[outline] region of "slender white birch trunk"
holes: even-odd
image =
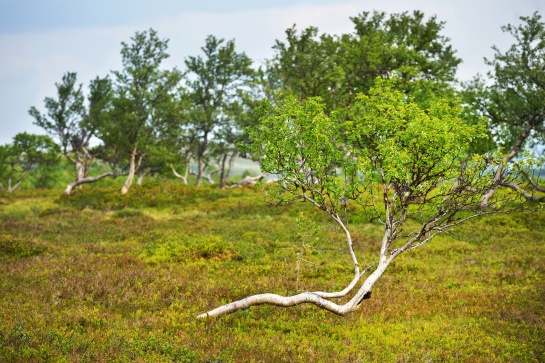
[[[149,172],[144,171],[139,173],[138,172],[137,185],[142,185],[145,177],[148,173]]]
[[[132,153],[131,152],[129,167],[129,172],[126,180],[121,190],[121,192],[124,196],[128,191],[129,189],[132,184],[136,171],[138,170],[143,157],[143,155],[139,156],[138,162],[136,161],[137,147],[138,146],[135,146]]]

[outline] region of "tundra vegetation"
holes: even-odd
[[[470,220],[425,245],[393,260],[382,278],[374,285],[372,297],[350,314],[343,318],[309,304],[289,309],[265,305],[215,319],[194,319],[201,312],[266,291],[287,296],[305,291],[341,291],[355,276],[351,257],[346,252],[346,235],[333,219],[308,203],[293,203],[276,207],[262,202],[262,193],[252,187],[221,190],[209,185],[198,189],[175,182],[151,182],[134,186],[125,197],[118,193],[123,181],[118,179],[110,186],[99,185],[74,192],[70,197],[59,197],[59,190],[20,190],[0,196],[0,360],[10,362],[69,361],[174,361],[181,362],[232,361],[292,362],[297,361],[391,361],[539,362],[544,360],[545,323],[542,304],[545,299],[545,217],[543,213],[497,214]],[[348,215],[353,247],[362,266],[372,265],[377,257],[385,229],[353,213]],[[418,220],[408,218],[409,227],[418,227]],[[339,299],[340,305],[348,301],[351,296]]]
[[[28,113],[50,136],[18,134],[11,144],[0,146],[0,175],[4,191],[0,196],[0,361],[405,361],[541,361],[545,359],[543,210],[543,95],[545,27],[538,12],[504,28],[516,41],[506,52],[496,51],[489,74],[457,87],[455,73],[460,60],[442,33],[444,23],[417,11],[411,14],[362,13],[353,18],[354,32],[340,35],[319,34],[317,27],[286,29],[286,39],[275,41],[273,57],[258,68],[230,42],[209,35],[200,55],[185,58],[185,70],[163,68],[169,44],[152,29],[137,33],[121,48],[122,68],[90,82],[87,97],[74,72],[67,72],[57,86],[57,96],[45,98],[45,114],[33,106]],[[258,162],[264,175],[250,176],[248,172],[231,177],[234,160],[238,155]],[[259,188],[225,188],[239,179],[239,185],[261,179]],[[265,183],[264,174],[272,174],[275,182]]]

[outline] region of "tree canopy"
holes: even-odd
[[[50,137],[43,135],[34,135],[26,133],[20,133],[15,135],[11,144],[4,145],[0,145],[0,177],[6,181],[7,192],[12,192],[20,186],[24,178],[27,177],[32,170],[38,168],[46,168],[57,163],[58,159],[59,149]],[[2,183],[0,183],[0,190],[4,188]]]
[[[504,162],[512,167],[518,167],[517,159],[521,158],[523,151],[539,145],[541,149],[541,156],[533,161],[534,169],[542,168],[545,162],[543,155],[543,144],[545,140],[545,73],[545,24],[537,12],[530,17],[521,17],[522,24],[516,26],[511,24],[501,27],[503,31],[510,34],[516,40],[505,52],[501,52],[497,47],[493,47],[495,53],[494,58],[485,62],[493,68],[487,75],[487,80],[480,77],[465,85],[466,89],[465,93],[468,103],[473,106],[478,115],[482,116],[489,122],[490,132],[504,155]],[[502,168],[496,176],[497,186],[520,190],[528,199],[543,202],[545,197],[541,195],[545,190],[539,179],[539,172],[536,177],[532,172],[524,174],[529,188],[523,189],[502,179]],[[495,187],[485,197],[482,203],[487,203],[489,197],[494,193]]]
[[[329,215],[346,234],[347,246],[354,268],[354,279],[342,292],[308,292],[286,297],[273,294],[256,295],[217,308],[198,317],[218,316],[261,304],[270,304],[287,307],[304,303],[310,303],[340,315],[345,315],[358,308],[371,293],[374,284],[396,257],[421,245],[471,218],[516,208],[520,205],[520,195],[514,192],[497,195],[491,204],[484,208],[480,205],[482,195],[495,184],[493,171],[501,167],[480,155],[467,156],[473,139],[486,136],[482,125],[468,125],[459,117],[460,107],[445,100],[434,100],[426,110],[396,88],[396,80],[377,78],[368,95],[361,94],[356,97],[350,121],[335,120],[336,115],[328,116],[325,112],[326,106],[320,98],[310,98],[302,104],[292,97],[282,100],[276,108],[266,101],[260,110],[261,124],[252,129],[250,136],[253,142],[247,147],[258,157],[265,172],[273,173],[279,178],[276,183],[263,187],[272,203],[284,203],[295,200],[308,202]],[[382,225],[384,230],[377,266],[347,303],[339,306],[328,299],[344,296],[353,289],[363,274],[353,247],[347,216],[355,213]],[[508,180],[515,183],[519,175],[511,173]]]
[[[154,29],[135,33],[129,42],[121,44],[121,69],[112,71],[111,77],[98,77],[91,81],[86,96],[75,72],[67,72],[57,86],[57,96],[44,99],[45,114],[33,107],[28,111],[35,120],[59,145],[64,156],[75,165],[76,176],[64,191],[68,194],[76,186],[110,176],[127,175],[122,193],[127,193],[136,174],[140,183],[147,174],[175,175],[187,183],[190,176],[198,186],[204,179],[222,188],[227,186],[235,158],[241,155],[263,163],[263,172],[268,172],[268,162],[257,149],[240,147],[253,141],[249,131],[265,121],[263,107],[255,112],[262,99],[268,99],[270,109],[285,103],[319,110],[335,124],[335,146],[329,149],[329,168],[341,170],[344,162],[378,150],[392,149],[385,160],[374,159],[405,174],[418,169],[422,160],[406,159],[397,151],[419,135],[442,134],[445,130],[436,125],[440,117],[459,117],[485,137],[471,137],[471,149],[465,152],[467,162],[474,152],[489,153],[489,160],[498,160],[495,154],[500,148],[506,167],[498,169],[496,184],[487,195],[502,187],[518,190],[532,200],[543,201],[543,187],[538,172],[544,161],[538,157],[524,164],[533,163],[526,176],[526,189],[502,179],[520,166],[517,162],[530,148],[541,153],[543,141],[543,55],[544,24],[539,14],[521,18],[522,24],[504,26],[503,30],[514,38],[514,44],[504,52],[496,48],[494,58],[485,62],[492,68],[486,79],[482,77],[464,85],[462,93],[456,89],[455,71],[461,61],[444,33],[444,22],[418,11],[401,13],[363,12],[351,18],[353,31],[343,34],[327,34],[312,26],[298,31],[296,24],[285,30],[285,39],[275,40],[273,57],[258,69],[249,57],[235,48],[235,40],[225,40],[210,34],[204,41],[201,54],[185,57],[183,70],[166,68],[169,40],[160,38]],[[425,112],[431,120],[424,125],[411,127],[395,137],[386,129],[370,129],[361,123],[361,117],[380,117],[367,110],[377,78],[397,80],[388,86],[400,92],[398,96],[381,101],[402,118],[411,113]],[[412,104],[397,109],[396,97],[406,97]],[[421,154],[431,158],[432,144],[422,146]],[[88,176],[89,168],[99,166],[102,175]],[[273,139],[291,131],[281,129],[279,135],[269,135]],[[382,126],[395,124],[392,118]],[[483,196],[483,206],[490,197]],[[385,136],[375,137],[380,130]]]

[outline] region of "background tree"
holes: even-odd
[[[395,76],[398,80],[396,87],[413,97],[415,101],[425,107],[432,98],[449,97],[453,95],[453,84],[457,67],[461,60],[456,57],[448,38],[441,34],[444,24],[433,16],[426,20],[422,12],[416,11],[411,14],[407,13],[387,15],[382,12],[364,12],[351,19],[354,24],[354,32],[337,36],[323,34],[318,37],[318,28],[310,27],[297,34],[295,26],[286,30],[286,42],[276,41],[274,58],[269,62],[268,73],[272,85],[302,100],[314,96],[319,96],[325,101],[327,114],[334,110],[343,112],[347,118],[351,105],[358,93],[368,93],[376,77],[388,77]]]
[[[405,93],[411,96],[418,104],[427,107],[431,99],[443,98],[452,96],[452,88],[457,68],[462,60],[455,56],[455,52],[449,43],[450,39],[441,34],[445,23],[437,20],[435,16],[426,19],[422,11],[414,11],[411,15],[407,12],[396,14],[391,14],[387,19],[385,13],[379,12],[370,13],[364,12],[351,19],[355,27],[355,33],[344,38],[348,52],[344,58],[348,61],[344,68],[351,71],[346,75],[355,81],[351,88],[352,93],[365,92],[373,83],[375,78],[379,76],[384,77],[394,76],[398,79],[397,86]]]
[[[218,316],[261,304],[271,304],[285,307],[309,303],[343,316],[359,307],[365,299],[370,297],[373,286],[393,260],[403,253],[422,245],[434,237],[476,216],[502,211],[502,207],[519,199],[518,193],[507,193],[495,197],[495,206],[483,209],[479,205],[482,196],[495,180],[487,170],[496,167],[478,155],[467,162],[467,151],[473,139],[484,136],[482,127],[466,125],[459,117],[460,109],[444,101],[434,101],[426,111],[399,91],[394,91],[392,83],[379,79],[368,95],[359,95],[355,101],[350,121],[343,125],[325,114],[325,105],[320,99],[310,98],[302,105],[293,98],[288,98],[275,109],[266,102],[261,111],[261,124],[250,132],[253,143],[248,147],[260,158],[262,171],[278,175],[279,182],[265,188],[271,202],[279,204],[297,200],[308,202],[329,215],[346,235],[347,247],[354,269],[354,278],[341,292],[306,292],[288,297],[271,294],[255,295],[217,308],[198,317]],[[378,264],[347,303],[339,305],[329,300],[347,295],[356,285],[365,272],[374,266],[367,266],[362,273],[353,246],[347,216],[359,209],[364,216],[382,225],[384,232],[378,256]],[[346,138],[349,154],[337,146]],[[514,181],[517,175],[510,175],[510,180]]]
[[[285,42],[276,39],[274,47],[275,55],[268,63],[267,71],[272,86],[278,91],[282,91],[287,94],[292,95],[301,101],[314,96],[320,96],[326,102],[329,110],[334,109],[336,100],[345,74],[340,65],[339,54],[340,44],[337,38],[326,34],[318,35],[318,28],[311,26],[298,33],[295,25],[285,30],[286,38]]]
[[[168,40],[160,40],[155,30],[151,29],[143,32],[136,32],[130,44],[123,42],[121,51],[123,70],[114,72],[114,95],[112,118],[102,130],[100,137],[110,149],[123,155],[128,162],[128,168],[127,178],[121,190],[122,194],[127,193],[133,181],[134,177],[139,170],[145,157],[150,154],[151,150],[159,145],[168,128],[167,117],[173,104],[173,95],[176,91],[182,76],[178,70],[161,70],[161,63],[170,56],[166,53],[168,45]]]
[[[206,38],[205,44],[202,48],[204,56],[188,57],[185,61],[188,72],[188,81],[189,97],[192,106],[188,115],[188,126],[193,134],[192,138],[195,142],[195,157],[197,162],[196,185],[201,186],[207,156],[206,155],[215,131],[222,127],[224,131],[235,126],[235,121],[228,112],[231,107],[239,99],[240,91],[251,78],[254,73],[251,67],[251,59],[243,53],[236,53],[234,40],[225,41],[211,35]],[[230,140],[225,140],[224,146],[228,145]]]
[[[82,90],[82,84],[77,85],[77,73],[69,72],[63,76],[61,83],[56,83],[57,93],[57,98],[46,97],[44,102],[48,114],[42,114],[34,107],[30,108],[29,113],[35,120],[35,124],[41,127],[49,134],[58,140],[63,154],[75,167],[76,179],[65,188],[65,194],[70,194],[73,189],[81,184],[93,182],[112,175],[112,173],[105,173],[96,177],[88,177],[89,169],[96,157],[90,146],[90,141],[96,136],[98,128],[103,124],[111,103],[111,81],[107,78],[96,78],[89,83],[88,108],[85,104],[85,100]]]
[[[503,163],[506,168],[517,167],[516,159],[520,157],[523,151],[538,145],[543,145],[545,140],[545,24],[537,12],[529,17],[520,17],[523,23],[517,26],[509,25],[502,27],[503,31],[512,35],[515,41],[504,54],[496,46],[494,59],[484,61],[494,69],[488,73],[488,81],[479,77],[465,85],[465,95],[467,100],[475,109],[478,115],[484,116],[488,120],[493,137],[504,153]],[[496,177],[496,185],[518,190],[528,199],[545,203],[545,197],[538,194],[545,192],[545,188],[540,182],[539,178],[528,173],[522,174],[530,184],[528,190],[517,189],[520,187],[504,180],[505,168],[499,168]],[[487,204],[497,188],[492,188],[483,199],[483,206]],[[543,153],[541,159],[536,160],[536,167],[543,166]]]
[[[15,135],[11,144],[0,146],[0,174],[6,181],[7,191],[11,193],[19,187],[24,178],[39,167],[44,169],[58,162],[60,149],[58,147],[50,137],[42,135],[34,135],[26,133],[20,133]]]

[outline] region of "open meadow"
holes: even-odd
[[[343,288],[352,278],[353,270],[343,236],[324,215],[304,202],[278,207],[262,203],[260,191],[253,188],[218,190],[211,187],[195,188],[171,182],[155,182],[135,187],[123,197],[115,186],[92,186],[63,198],[61,190],[24,190],[0,195],[0,362],[432,362],[545,362],[545,212],[482,217],[457,227],[453,236],[444,235],[394,261],[361,309],[343,318],[309,305],[286,308],[259,306],[217,319],[197,320],[196,316],[218,306],[256,293],[271,292],[283,295],[303,291],[335,291]],[[357,254],[363,265],[372,264],[378,254],[382,233],[380,226],[355,218],[349,221]]]

